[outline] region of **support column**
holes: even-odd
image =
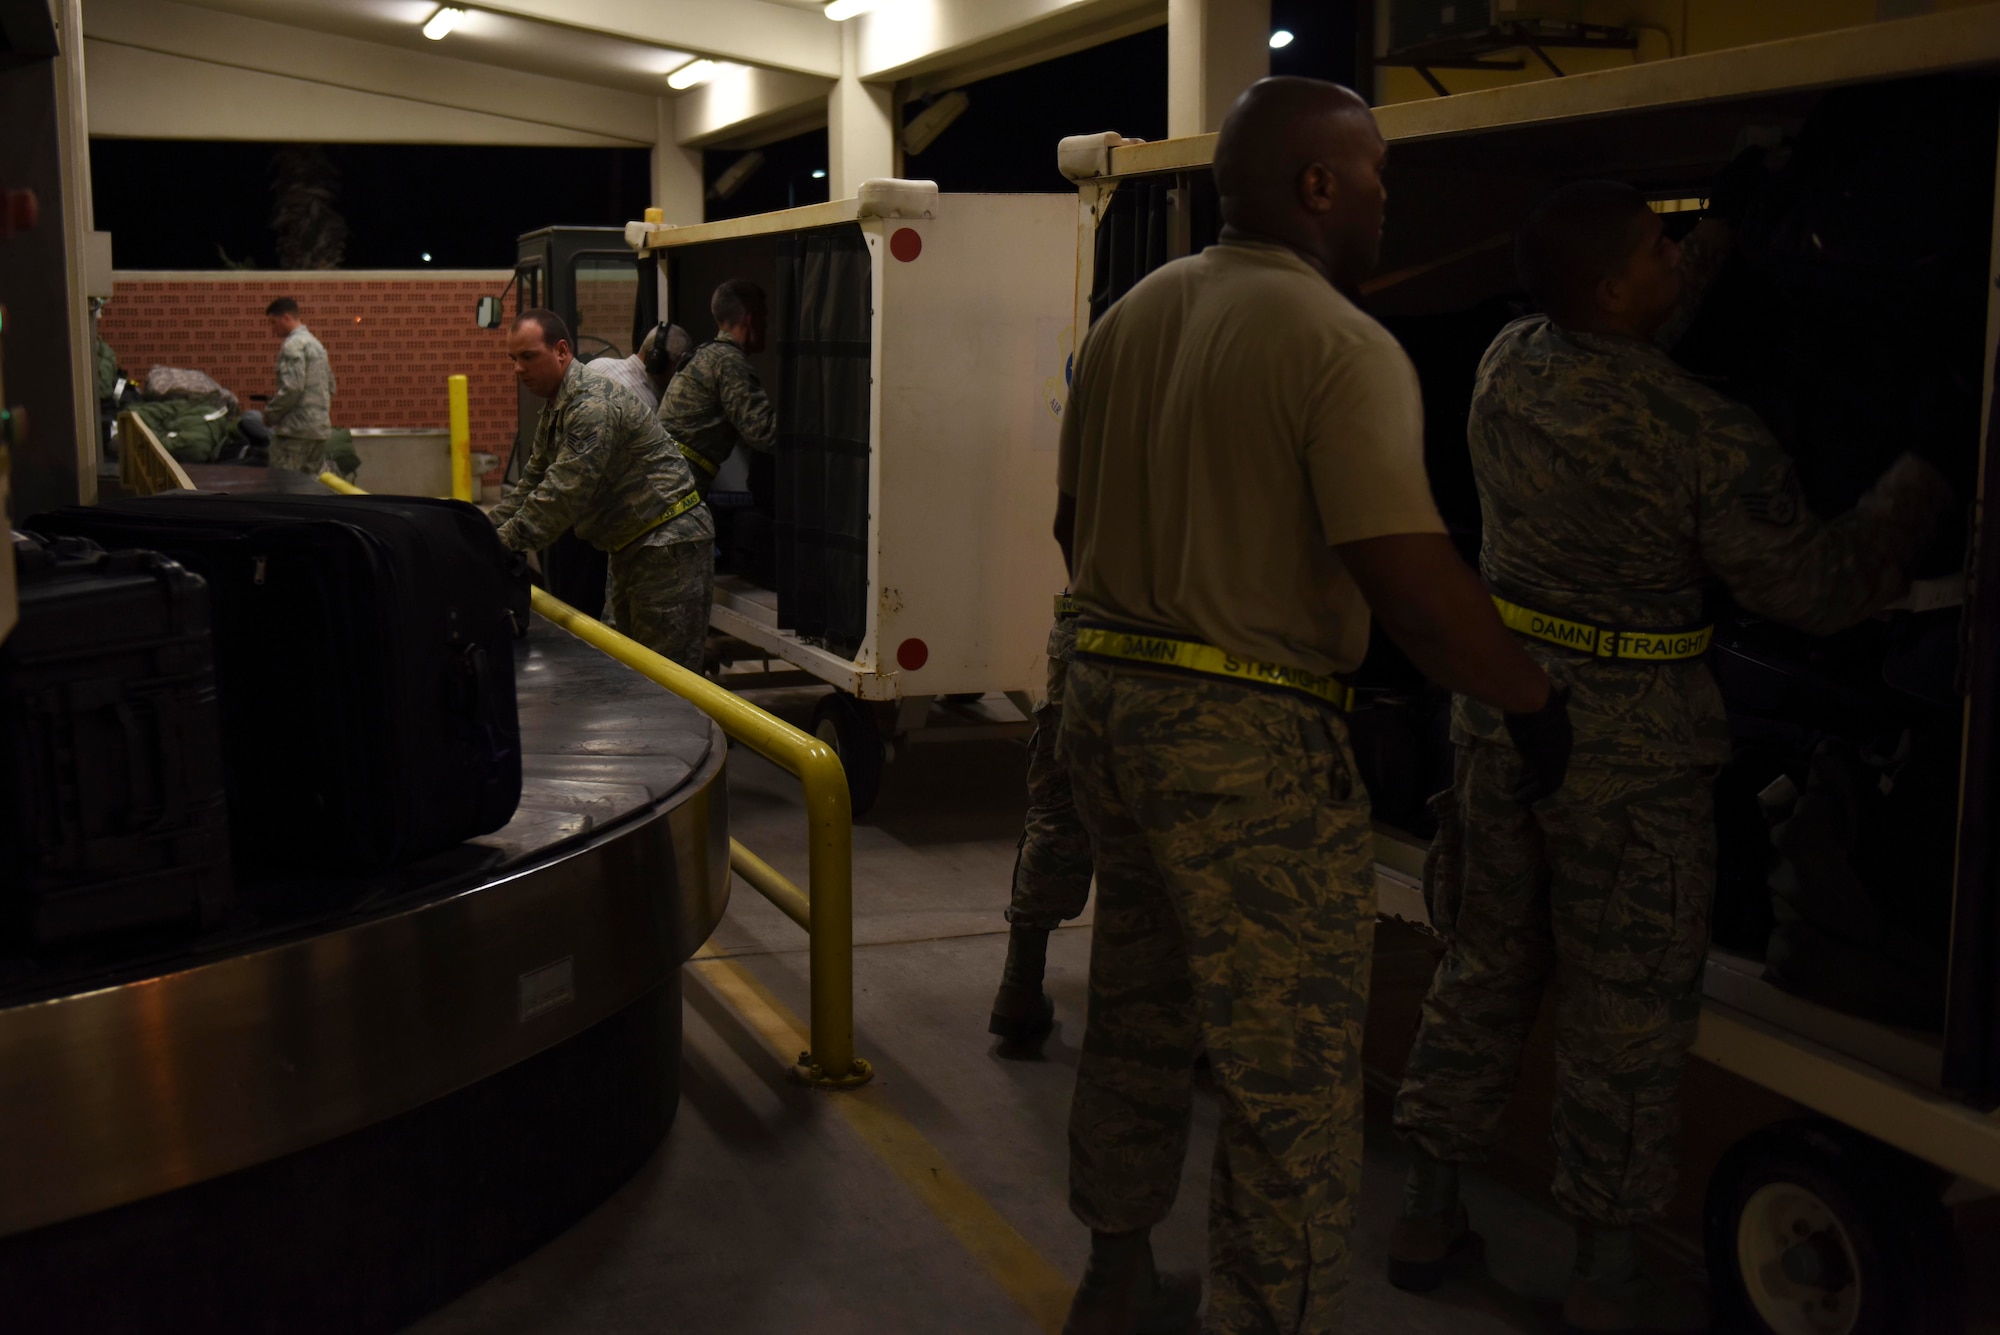
[[[1235,98],[1251,83],[1269,74],[1270,0],[1169,0],[1168,135],[1174,139],[1216,131]]]
[[[894,176],[896,168],[896,137],[893,86],[865,83],[858,78],[859,22],[852,19],[842,24],[842,74],[828,97],[829,181],[831,199],[853,197],[864,180]]]
[[[62,178],[62,243],[66,264],[69,356],[74,417],[77,493],[80,504],[93,504],[97,501],[100,447],[95,379],[94,331],[87,291],[87,259],[93,227],[85,85],[82,0],[60,0],[54,7],[61,54],[56,62],[57,122]]]
[[[657,97],[656,141],[652,151],[652,188],[649,204],[662,210],[664,222],[675,226],[704,222],[705,193],[702,150],[683,148],[676,139],[674,99]]]

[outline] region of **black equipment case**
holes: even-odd
[[[162,551],[204,576],[212,588],[225,755],[236,856],[247,872],[381,871],[502,827],[520,800],[521,768],[513,673],[509,561],[489,521],[470,504],[413,498],[176,494],[55,511],[34,521],[39,529]]]
[[[16,537],[20,621],[0,650],[0,897],[9,945],[42,948],[92,935],[178,923],[197,928],[215,924],[227,906],[233,884],[207,589],[200,578],[165,557],[146,551],[107,552],[79,538]]]

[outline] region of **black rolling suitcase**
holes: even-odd
[[[152,551],[107,552],[77,538],[41,539],[23,534],[15,539],[21,619],[0,649],[0,914],[8,947],[36,949],[100,934],[172,924],[212,926],[225,910],[233,886],[207,591],[199,577]]]
[[[381,871],[492,831],[509,821],[519,800],[521,769],[513,674],[509,560],[488,520],[469,504],[411,498],[179,494],[56,511],[35,521],[39,528],[165,552],[205,577],[212,590],[231,820],[239,865],[262,872]]]

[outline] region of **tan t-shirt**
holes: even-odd
[[[1062,427],[1059,486],[1077,499],[1075,595],[1085,617],[1195,638],[1244,656],[1322,674],[1353,671],[1367,651],[1369,608],[1332,546],[1385,535],[1444,532],[1424,471],[1420,391],[1414,368],[1394,338],[1289,249],[1225,243],[1165,266],[1145,278],[1092,328],[1080,352]]]

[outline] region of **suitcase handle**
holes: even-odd
[[[144,810],[138,798],[145,789],[146,772],[140,758],[143,749],[147,749],[148,731],[142,729],[130,702],[122,699],[113,706],[112,712],[124,734],[128,790],[133,795],[135,823]],[[156,776],[154,795],[158,802],[157,809],[143,824],[144,832],[153,833],[175,827],[183,818],[182,795],[163,768]]]

